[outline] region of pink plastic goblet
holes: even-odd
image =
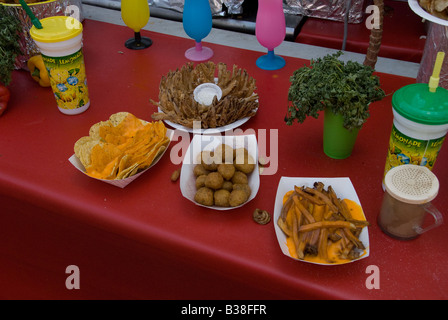
[[[281,57],[274,54],[274,49],[282,43],[286,34],[286,26],[282,0],[258,0],[258,8],[256,20],[256,36],[259,43],[264,47],[268,49],[268,53],[258,58],[255,64],[260,68],[266,70],[275,70],[280,69],[285,66],[285,60]]]

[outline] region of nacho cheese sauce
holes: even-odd
[[[320,257],[307,254],[303,260],[315,263],[324,264],[341,264],[353,261],[352,260],[346,259],[341,259],[339,256],[340,245],[339,241],[332,243],[334,242],[329,241],[328,246],[328,258],[332,263],[322,259]],[[350,211],[350,213],[353,219],[366,221],[363,211],[360,205],[353,201],[348,199],[342,200],[346,203]],[[299,259],[298,257],[292,237],[287,237],[286,242],[290,255],[295,259]],[[366,249],[364,252],[360,254],[360,258],[361,257],[366,254]],[[290,193],[289,191],[285,196],[284,199],[288,199],[287,198]]]
[[[130,113],[118,124],[114,125],[109,122],[105,122],[99,129],[98,134],[98,143],[92,149],[90,155],[91,164],[86,167],[86,174],[97,179],[106,179],[110,180],[128,177],[125,173],[135,173],[140,169],[142,170],[150,166],[157,155],[162,144],[166,142],[166,128],[161,121],[155,122],[144,122]]]

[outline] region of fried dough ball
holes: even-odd
[[[206,175],[210,172],[209,171],[205,169],[202,165],[203,164],[199,164],[195,165],[195,166],[193,170],[193,174],[194,172],[195,177],[198,177],[202,175]]]
[[[243,160],[249,153],[247,149],[242,147],[240,148],[235,149],[234,154],[234,158],[235,162],[243,162]]]
[[[234,157],[235,153],[234,155],[235,150],[230,146],[226,144],[221,144],[221,145],[215,148],[214,153],[215,159],[221,159],[222,162],[220,163],[233,163]]]
[[[225,180],[230,180],[233,176],[236,170],[234,165],[229,163],[221,163],[223,164],[219,164],[217,168],[218,172],[222,175]]]
[[[242,148],[234,149],[230,146],[222,143],[212,151],[203,151],[198,155],[197,159],[201,164],[194,166],[195,183],[197,191],[194,198],[197,203],[208,206],[231,207],[236,207],[245,203],[249,198],[251,194],[251,189],[248,183],[248,175],[255,169],[255,161],[246,148]]]
[[[248,179],[246,174],[240,171],[236,171],[232,178],[232,183],[235,184],[248,184]]]
[[[246,174],[248,174],[252,172],[254,170],[255,166],[255,161],[253,157],[250,155],[248,154],[244,156],[244,159],[240,159],[242,160],[238,159],[235,160],[235,164],[234,164],[236,169]]]
[[[214,202],[214,191],[206,187],[201,187],[196,193],[194,199],[197,203],[208,206],[213,206]]]
[[[233,189],[233,183],[230,181],[224,181],[222,187],[222,189],[228,190],[230,193]]]
[[[210,151],[203,151],[201,154],[201,163],[204,168],[209,171],[216,171],[217,169],[218,163],[221,163],[217,160],[221,160],[219,158],[215,158],[212,152]]]
[[[200,188],[205,186],[205,182],[207,175],[200,175],[200,176],[196,178],[196,183],[195,181],[196,187],[196,189],[200,189]]]
[[[209,164],[204,163],[202,164],[205,169],[209,171],[215,171],[217,170],[217,166],[219,166],[214,162],[212,162]]]
[[[224,180],[222,176],[219,172],[212,172],[208,174],[205,181],[205,186],[211,189],[217,190],[222,188],[222,187]]]
[[[251,195],[251,189],[249,185],[247,184],[233,184],[233,190],[241,190],[245,191],[248,197]]]
[[[230,192],[228,190],[222,189],[220,189],[214,192],[214,204],[217,206],[223,207],[227,207],[230,205],[229,200],[230,196]]]
[[[229,202],[230,206],[234,207],[238,206],[242,204],[248,200],[248,197],[246,191],[242,190],[234,190],[230,193]]]

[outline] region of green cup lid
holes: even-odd
[[[434,93],[429,91],[429,86],[425,83],[416,83],[401,88],[395,92],[392,98],[392,103],[394,110],[407,119],[421,124],[434,125],[442,125],[448,123],[448,90],[441,87],[438,87]]]

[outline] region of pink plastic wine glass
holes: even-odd
[[[282,0],[258,0],[258,8],[256,20],[256,36],[259,43],[264,47],[268,49],[268,54],[260,57],[257,59],[256,63],[259,68],[266,70],[276,70],[285,66],[285,60],[281,57],[274,54],[274,49],[282,43],[286,34],[286,26]]]

